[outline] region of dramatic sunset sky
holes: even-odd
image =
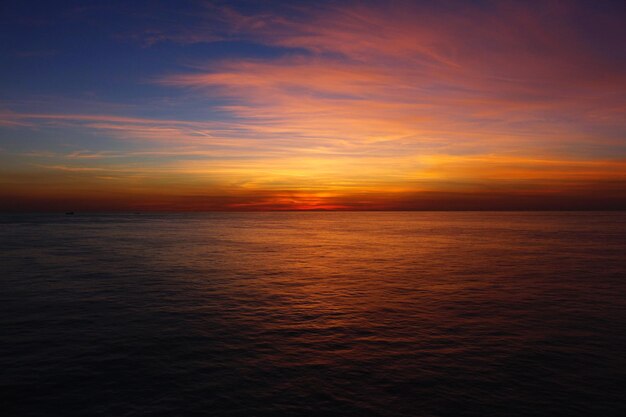
[[[0,210],[239,210],[300,209],[626,209],[626,2],[622,1],[284,1],[7,1],[0,6]]]

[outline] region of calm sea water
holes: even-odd
[[[1,215],[0,220],[1,278],[0,307],[0,408],[3,416],[624,416],[626,406],[621,385],[626,381],[626,213],[515,213],[335,212],[331,213],[286,213],[131,215]]]

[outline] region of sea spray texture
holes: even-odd
[[[618,416],[626,411],[621,388],[626,370],[626,213],[463,213],[443,212],[291,213],[238,213],[107,215],[2,215],[0,226],[1,263],[0,324],[2,329],[0,386],[4,416],[284,416],[502,416],[517,415]]]

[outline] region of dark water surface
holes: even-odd
[[[5,416],[572,416],[618,416],[626,412],[621,384],[626,381],[626,213],[408,213],[286,213],[131,215],[0,215],[1,282],[0,303],[0,413]]]

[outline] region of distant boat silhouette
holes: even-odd
[[[68,215],[72,215],[76,214],[72,211],[68,211],[70,212],[67,212],[64,214]]]

